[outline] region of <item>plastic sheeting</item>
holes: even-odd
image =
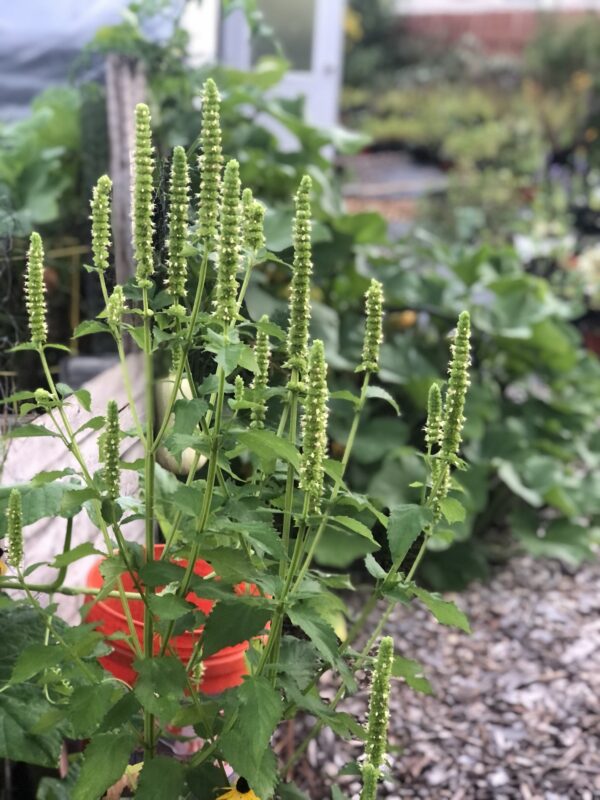
[[[68,82],[74,62],[100,27],[121,23],[128,0],[0,0],[0,119],[7,120],[25,115],[34,96],[48,87]],[[155,18],[146,33],[157,39],[171,28],[167,17]],[[173,13],[180,4],[175,0],[171,7]]]

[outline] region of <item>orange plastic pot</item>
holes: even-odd
[[[225,648],[203,660],[204,671],[200,691],[209,694],[216,694],[241,684],[248,670],[245,655],[250,643],[246,642]],[[87,612],[87,621],[97,623],[96,628],[107,638],[119,633],[129,634],[129,628],[120,598],[105,598],[91,606]],[[127,641],[118,639],[108,642],[113,649],[111,653],[99,659],[104,668],[116,677],[130,685],[135,683],[137,676],[133,663],[136,656]],[[172,638],[172,647],[183,663],[187,663],[202,632],[201,627]],[[144,603],[140,600],[130,599],[128,603],[138,639],[142,644],[143,640]],[[101,588],[104,582],[99,569],[103,559],[98,559],[88,573],[87,584],[89,588]],[[186,598],[208,616],[215,601],[201,598],[190,592]],[[213,571],[211,566],[203,560],[198,560],[193,571],[203,577]],[[135,591],[132,577],[125,572],[121,577],[125,591]],[[165,545],[154,545],[155,560],[160,558]],[[154,642],[154,653],[158,654],[162,644],[157,636]],[[234,590],[241,593],[246,591],[246,584],[239,584]],[[183,566],[187,565],[186,560],[174,559],[173,563]],[[250,592],[257,593],[256,587],[251,585]]]

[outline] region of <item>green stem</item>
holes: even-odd
[[[166,411],[155,439],[152,445],[152,452],[156,451],[169,425],[173,408],[178,396],[184,369],[193,340],[197,318],[200,310],[206,277],[208,264],[208,247],[206,247],[203,256],[193,305],[188,325],[188,329],[186,338],[176,372],[173,387],[167,405]]]
[[[286,610],[286,605],[292,584],[301,560],[306,529],[306,519],[309,508],[310,498],[307,493],[304,498],[304,503],[302,515],[302,521],[298,531],[292,557],[286,573],[283,587],[272,622],[268,640],[256,669],[255,675],[260,675],[268,664],[276,662],[279,653],[283,622]]]
[[[32,592],[48,594],[59,594],[67,596],[77,596],[84,595],[97,596],[104,590],[101,588],[87,587],[83,586],[77,587],[62,586],[56,589],[52,584],[21,583],[12,579],[0,578],[0,590],[8,589],[23,590],[28,589]],[[144,600],[138,592],[126,592],[112,591],[105,595],[105,597],[124,599],[123,597],[134,600]]]
[[[132,386],[126,360],[121,333],[120,329],[116,329],[111,331],[116,343],[125,392],[136,430],[141,442],[145,447],[145,434],[138,414],[136,405],[133,394]],[[104,274],[100,271],[99,278],[102,293],[106,308],[108,306],[109,298]]]
[[[154,435],[154,371],[152,349],[152,334],[148,290],[144,286],[142,294],[144,320],[143,327],[143,348],[145,391],[146,439],[144,465],[144,501],[145,557],[146,564],[151,564],[154,558],[154,456],[152,444]],[[153,659],[154,620],[150,608],[149,597],[154,591],[153,587],[145,586],[144,591],[145,596],[143,642],[143,654],[145,659]],[[152,713],[144,709],[144,760],[151,760],[155,753],[155,721]]]
[[[290,536],[292,523],[295,475],[295,471],[292,464],[288,464],[286,480],[282,537],[283,548],[286,556],[289,554]],[[290,391],[289,405],[290,413],[290,421],[288,438],[290,443],[295,446],[296,442],[298,419],[298,392],[294,389]],[[296,386],[298,382],[298,371],[293,368],[290,380],[292,386]],[[283,558],[280,563],[280,577],[284,578],[286,563]]]
[[[195,533],[194,541],[184,576],[178,589],[178,595],[184,598],[187,594],[199,553],[201,536],[204,531],[210,515],[213,493],[217,470],[217,462],[220,438],[220,431],[222,420],[224,399],[225,379],[224,369],[220,366],[217,371],[218,385],[216,399],[214,423],[212,431],[212,438],[205,489],[202,507]],[[161,649],[161,655],[163,654],[174,627],[174,623],[170,622]]]

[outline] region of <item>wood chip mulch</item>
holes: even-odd
[[[422,798],[447,800],[593,800],[600,797],[600,563],[570,571],[557,562],[522,557],[512,561],[487,584],[474,586],[455,598],[471,619],[472,636],[443,627],[418,608],[398,608],[385,631],[394,637],[398,654],[420,661],[435,691],[433,696],[417,695],[401,681],[393,681],[388,778],[380,785],[380,798]],[[341,766],[360,757],[364,748],[359,741],[344,743],[324,730],[297,768],[295,778],[313,800],[324,800],[331,796],[330,784],[338,784],[349,798],[357,800],[361,788],[355,776],[337,777]],[[343,708],[365,719],[367,692],[366,685],[357,696],[345,702]],[[311,719],[297,725],[296,740],[308,729]],[[325,678],[323,694],[333,693]]]

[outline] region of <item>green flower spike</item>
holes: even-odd
[[[265,209],[263,205],[254,199],[250,188],[245,188],[242,194],[242,203],[244,230],[244,244],[245,248],[253,253],[255,253],[265,247],[264,223]]]
[[[106,486],[108,497],[114,500],[120,496],[120,435],[118,406],[114,400],[109,400],[107,407],[104,432],[101,438],[100,451],[100,456],[104,465],[103,472],[104,481]]]
[[[221,230],[217,272],[215,305],[216,315],[224,324],[233,322],[237,315],[237,274],[240,263],[241,227],[241,217],[239,163],[235,160],[230,160],[225,167],[223,186],[223,196],[221,214]]]
[[[372,680],[369,707],[366,746],[367,761],[376,770],[378,774],[383,762],[387,747],[387,734],[389,719],[389,701],[391,674],[394,654],[393,649],[393,639],[385,636],[380,643]]]
[[[17,489],[13,489],[10,494],[6,513],[7,523],[7,530],[8,550],[7,559],[8,563],[17,568],[22,565],[24,552],[23,539],[23,532],[21,496]]]
[[[94,266],[99,270],[104,271],[109,267],[109,251],[111,243],[111,200],[112,180],[106,175],[102,175],[93,190],[93,194],[91,202],[91,211],[92,249]]]
[[[154,271],[153,254],[153,236],[154,232],[153,211],[153,187],[154,153],[150,123],[150,115],[148,107],[144,104],[137,104],[135,111],[136,130],[135,135],[135,147],[133,161],[133,205],[132,224],[134,255],[136,266],[136,281],[141,288],[149,288],[150,284],[149,280]]]
[[[383,322],[383,288],[380,282],[373,278],[365,295],[366,320],[361,363],[356,372],[364,371],[374,373],[379,371],[380,346],[383,340],[382,326]]]
[[[427,419],[425,429],[425,441],[430,451],[435,447],[439,446],[441,441],[442,421],[442,400],[441,393],[438,383],[433,383],[430,387],[428,395],[427,414]]]
[[[309,354],[307,380],[308,384],[302,424],[302,454],[300,466],[300,486],[310,497],[309,511],[318,511],[323,492],[324,474],[324,462],[326,457],[328,409],[327,365],[325,359],[323,342],[315,339]]]
[[[378,770],[371,764],[367,761],[362,770],[362,776],[363,788],[360,796],[360,800],[376,800],[377,796],[377,788],[379,776]]]
[[[200,189],[198,197],[199,202],[198,221],[198,237],[208,245],[218,237],[219,229],[219,209],[221,197],[221,173],[223,164],[222,145],[222,136],[220,124],[220,96],[216,85],[210,77],[204,84],[202,108],[203,117],[201,134],[202,146],[202,154],[199,159],[199,166],[201,178]]]
[[[465,419],[463,415],[467,390],[470,383],[469,378],[470,354],[470,317],[468,312],[464,311],[459,316],[455,337],[451,349],[452,355],[449,367],[449,376],[445,399],[445,408],[441,447],[442,455],[449,461],[454,461],[457,457],[462,439],[462,431]]]
[[[298,371],[302,377],[306,371],[308,348],[310,313],[310,280],[312,272],[311,231],[311,212],[310,195],[312,184],[310,177],[305,175],[302,179],[295,200],[296,211],[293,234],[294,256],[290,301],[290,316],[287,340],[287,351],[288,359],[285,366]]]
[[[189,188],[190,180],[186,154],[183,147],[179,146],[174,148],[171,170],[169,214],[169,236],[167,244],[168,251],[167,270],[167,284],[169,293],[172,297],[174,306],[178,306],[180,298],[186,295],[187,265],[187,258],[185,254],[185,248],[187,243],[188,231]]]
[[[267,411],[266,401],[263,395],[268,386],[270,357],[270,344],[268,335],[258,328],[254,350],[257,368],[251,388],[256,391],[259,396],[256,407],[251,411],[251,427],[260,429],[264,428],[264,423]],[[261,324],[269,321],[267,315],[263,315],[260,320]]]
[[[244,392],[245,388],[243,379],[241,375],[236,375],[234,382],[234,401],[237,403],[241,403],[244,398]]]
[[[111,328],[119,330],[122,319],[126,311],[125,299],[122,286],[117,284],[114,288],[112,293],[108,300],[107,307],[107,320]]]
[[[43,346],[47,340],[47,331],[44,274],[44,252],[41,238],[37,232],[32,232],[30,239],[25,287],[26,305],[28,316],[31,341],[35,346]]]

